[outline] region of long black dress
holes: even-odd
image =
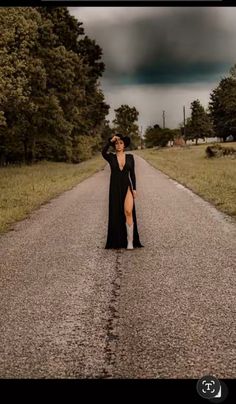
[[[127,240],[126,217],[124,211],[124,203],[129,185],[133,196],[133,190],[136,190],[136,181],[134,159],[132,154],[126,154],[126,161],[122,170],[120,169],[116,153],[108,153],[109,146],[113,145],[109,137],[106,145],[102,148],[102,155],[109,163],[111,170],[109,193],[109,215],[107,239],[105,249],[118,248],[127,248]],[[134,226],[133,227],[133,248],[144,247],[140,242],[137,226],[135,204],[134,200],[132,213]],[[132,182],[131,184],[129,176],[129,171]]]

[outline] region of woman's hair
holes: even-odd
[[[124,134],[116,133],[115,136],[120,137],[120,138],[124,136],[122,135]],[[122,140],[122,139],[121,138],[121,140]]]

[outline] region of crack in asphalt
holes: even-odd
[[[119,338],[119,334],[118,330],[119,326],[119,306],[120,290],[122,274],[121,264],[122,250],[118,248],[117,252],[115,265],[114,270],[114,277],[112,281],[112,285],[111,296],[108,308],[108,319],[106,327],[106,334],[105,357],[105,364],[102,378],[114,378],[114,370],[116,363],[116,356],[117,346]]]

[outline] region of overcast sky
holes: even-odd
[[[140,113],[139,122],[144,131],[147,126],[157,123],[162,126],[162,111],[165,110],[166,127],[176,128],[183,119],[183,106],[186,106],[186,116],[190,116],[190,105],[193,100],[198,99],[206,109],[210,98],[210,93],[218,84],[221,78],[229,75],[229,70],[236,62],[236,9],[232,7],[173,7],[68,7],[70,13],[82,22],[86,34],[97,42],[103,48],[103,57],[106,67],[101,83],[106,102],[111,106],[109,118],[114,119],[114,109],[125,103],[136,107]]]

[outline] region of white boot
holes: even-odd
[[[127,249],[133,249],[133,222],[131,226],[130,227],[126,221],[127,235],[127,240],[128,242]]]

